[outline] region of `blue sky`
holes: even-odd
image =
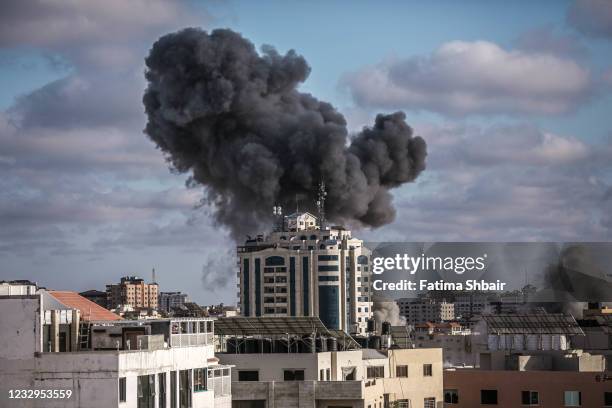
[[[155,266],[163,290],[184,290],[201,303],[235,302],[232,241],[223,229],[213,225],[209,208],[195,209],[203,190],[184,188],[186,175],[170,174],[161,154],[142,132],[145,121],[142,104],[144,57],[158,36],[184,27],[199,26],[207,30],[223,26],[239,32],[258,47],[269,43],[283,53],[293,48],[306,59],[313,71],[300,89],[333,104],[347,118],[351,131],[371,124],[376,113],[404,110],[409,124],[428,142],[428,168],[415,182],[394,191],[397,221],[376,230],[362,229],[359,235],[375,240],[609,240],[611,236],[612,68],[612,4],[604,0],[516,2],[490,1],[446,1],[316,2],[252,1],[206,2],[111,1],[107,5],[49,6],[33,0],[0,4],[0,207],[0,219],[5,227],[0,234],[0,279],[33,279],[57,289],[98,289],[126,274],[148,275]]]

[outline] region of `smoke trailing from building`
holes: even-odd
[[[390,223],[395,215],[389,190],[414,180],[425,167],[426,145],[423,139],[414,135],[402,112],[377,116],[373,126],[365,128],[351,138],[348,133],[345,118],[330,104],[298,90],[298,86],[308,78],[310,68],[305,60],[292,50],[283,55],[270,46],[263,46],[260,55],[251,42],[231,30],[215,30],[209,33],[193,27],[163,36],[155,43],[146,59],[148,86],[143,99],[148,120],[145,131],[165,155],[172,168],[181,173],[190,173],[188,184],[205,187],[206,194],[204,203],[212,206],[217,222],[230,228],[235,239],[270,225],[272,205],[282,205],[286,213],[294,209],[297,197],[301,209],[313,211],[319,182],[324,181],[327,187],[326,216],[330,221],[374,227]]]
[[[383,322],[389,322],[393,326],[406,326],[407,322],[405,317],[400,314],[400,310],[398,305],[395,301],[391,299],[387,299],[375,298],[373,306],[373,316],[377,323],[377,327],[381,327]]]

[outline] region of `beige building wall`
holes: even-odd
[[[410,400],[410,408],[423,408],[425,398],[435,398],[436,406],[443,401],[443,372],[442,349],[438,348],[436,349],[404,349],[388,350],[389,358],[390,378],[384,380],[383,386],[385,391],[391,395],[391,400]],[[408,365],[408,378],[397,378],[397,366]],[[424,375],[424,365],[431,364],[431,376]]]
[[[612,392],[612,381],[601,381],[604,374],[593,372],[549,371],[514,371],[462,369],[444,371],[444,388],[458,391],[458,404],[445,404],[450,408],[469,408],[493,405],[481,405],[481,390],[497,390],[498,404],[493,406],[500,408],[509,408],[522,407],[521,391],[537,391],[539,396],[538,408],[555,408],[564,407],[564,391],[580,391],[582,402],[580,406],[589,408],[604,407],[604,392]]]

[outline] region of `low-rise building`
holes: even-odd
[[[41,291],[37,294],[10,296],[0,296],[0,328],[0,406],[42,407],[46,408],[65,407],[158,407],[203,407],[231,407],[231,366],[220,365],[214,355],[214,320],[209,318],[191,319],[155,319],[136,321],[126,320],[73,292]],[[16,390],[30,390],[25,398]]]
[[[35,294],[38,290],[38,285],[34,282],[27,280],[12,280],[8,281],[0,281],[0,296],[25,295],[30,295]]]
[[[533,406],[546,408],[569,407],[603,407],[612,406],[612,376],[605,364],[605,359],[600,355],[592,355],[578,351],[569,353],[545,351],[526,354],[499,352],[481,356],[481,369],[450,369],[444,371],[444,399],[446,407],[467,408],[490,405],[502,408]]]
[[[324,408],[341,407],[364,408],[398,407],[405,408],[437,408],[442,402],[442,354],[440,349],[419,350],[407,349],[361,349],[351,338],[341,331],[328,331],[316,317],[306,318],[219,318],[217,325],[220,343],[226,343],[224,351],[216,354],[221,363],[235,366],[232,376],[232,388],[233,408],[295,407],[311,407]]]

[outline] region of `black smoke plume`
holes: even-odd
[[[295,207],[296,197],[300,200],[300,208],[312,210],[320,181],[326,182],[328,193],[325,209],[329,220],[378,227],[393,220],[395,215],[389,190],[414,180],[425,167],[426,145],[423,139],[414,135],[402,112],[377,116],[373,127],[364,129],[349,140],[345,119],[331,104],[318,100],[310,94],[299,92],[297,87],[308,78],[310,68],[305,59],[291,50],[283,56],[270,46],[264,46],[259,55],[251,42],[231,30],[214,30],[210,34],[199,29],[190,28],[163,36],[154,44],[146,61],[148,86],[143,99],[148,120],[145,131],[165,154],[172,168],[179,172],[191,172],[189,184],[206,187],[206,203],[213,205],[217,221],[230,228],[235,238],[257,230],[270,221],[272,205],[280,205],[287,210]]]

